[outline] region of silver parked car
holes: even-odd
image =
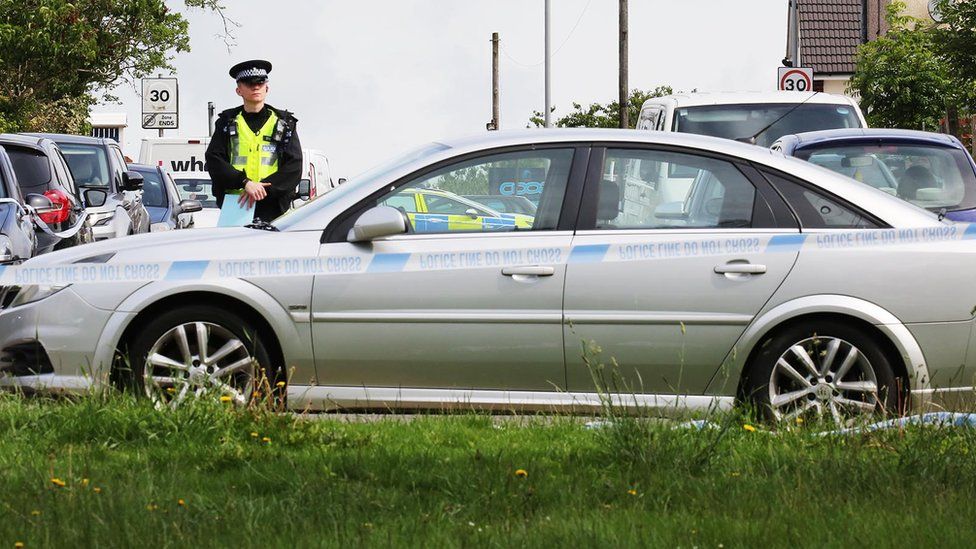
[[[967,349],[974,328],[972,271],[976,253],[966,231],[898,198],[813,165],[753,146],[715,138],[671,133],[606,130],[507,131],[474,138],[430,144],[367,172],[270,224],[136,236],[43,256],[26,263],[27,267],[96,263],[108,268],[162,260],[153,279],[7,289],[0,318],[0,368],[21,374],[0,379],[6,385],[78,390],[95,384],[130,383],[162,405],[175,405],[193,395],[221,395],[243,403],[258,393],[257,366],[270,373],[272,384],[286,375],[288,404],[295,409],[478,407],[589,410],[601,405],[594,378],[611,378],[625,394],[616,398],[624,406],[719,408],[750,398],[783,420],[815,413],[841,419],[876,410],[925,405],[970,392],[976,359]],[[486,194],[495,175],[524,167],[542,170],[539,203],[529,225],[472,222],[465,213],[403,212],[422,188],[469,195]],[[117,348],[130,353],[125,365],[113,361]],[[37,363],[22,365],[25,345]]]

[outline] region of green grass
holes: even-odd
[[[773,434],[746,431],[737,415],[718,416],[722,430],[673,429],[673,423],[621,420],[612,427],[588,430],[576,419],[498,421],[476,414],[356,423],[234,410],[222,405],[195,405],[174,413],[161,413],[122,397],[53,401],[0,394],[0,548],[20,541],[28,546],[152,547],[489,546],[772,546],[971,546],[976,532],[976,432],[928,428],[844,437],[822,437],[806,426]]]

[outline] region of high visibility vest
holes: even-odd
[[[269,118],[257,134],[252,131],[244,119],[242,114],[238,114],[235,120],[236,128],[230,128],[229,153],[233,168],[244,171],[248,180],[256,182],[260,182],[278,170],[278,159],[277,148],[280,144],[274,139],[279,118],[273,110]]]

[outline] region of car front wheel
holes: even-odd
[[[844,426],[855,418],[881,412],[895,412],[898,405],[898,388],[893,368],[884,353],[872,337],[857,327],[839,323],[824,323],[813,325],[801,325],[786,329],[764,341],[749,370],[744,388],[748,397],[771,420],[790,421],[809,416],[822,416]]]
[[[231,312],[213,307],[197,306],[178,309],[161,314],[144,326],[132,343],[130,356],[133,386],[159,406],[177,407],[192,398],[211,398],[244,406],[255,396],[260,394],[262,385],[268,386],[258,373],[271,371],[269,356],[256,331],[248,323]]]

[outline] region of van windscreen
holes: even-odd
[[[821,130],[862,127],[853,107],[842,105],[780,103],[776,104],[753,104],[711,105],[679,108],[675,111],[673,131],[742,140],[755,136],[755,144],[766,148],[784,135]]]

